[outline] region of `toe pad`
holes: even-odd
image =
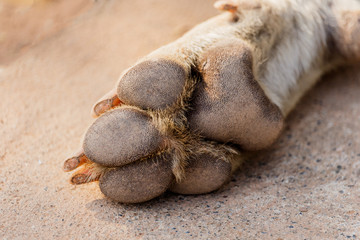
[[[160,195],[167,190],[173,180],[170,161],[166,161],[162,159],[155,160],[151,159],[132,163],[123,167],[111,170],[100,178],[100,189],[106,196],[116,201],[123,203],[136,203],[148,201]]]
[[[136,65],[127,72],[119,81],[118,89],[117,89],[119,98],[126,104],[138,106],[144,109],[163,109],[174,104],[181,94],[186,80],[186,73],[183,67],[173,61],[161,59],[163,60],[149,61],[145,61]]]
[[[122,166],[154,153],[158,151],[163,139],[159,132],[151,123],[150,117],[145,113],[139,110],[132,108],[123,107],[107,113],[98,118],[88,130],[85,136],[83,146],[85,154],[92,161],[101,165],[109,167]]]
[[[176,183],[169,189],[173,192],[183,194],[201,194],[208,193],[214,191],[218,189],[230,178],[231,170],[231,164],[219,159],[217,159],[207,154],[203,154],[198,156],[190,162],[186,169],[185,176],[187,177],[179,183]]]

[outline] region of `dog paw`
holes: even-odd
[[[172,44],[163,47],[144,58],[122,75],[116,87],[94,105],[93,114],[98,117],[86,132],[81,150],[64,162],[64,171],[79,169],[71,178],[73,185],[99,180],[100,189],[108,197],[121,203],[135,203],[147,201],[160,195],[167,190],[183,194],[202,194],[216,190],[229,180],[231,174],[240,164],[242,160],[241,151],[266,148],[276,140],[283,126],[283,116],[278,107],[270,101],[255,78],[253,71],[253,50],[241,40],[234,37],[234,32],[230,29],[228,33],[216,35],[217,29],[233,23],[226,18],[222,18],[194,30]],[[209,39],[209,34],[218,36],[202,44],[201,39]]]

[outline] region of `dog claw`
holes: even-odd
[[[228,0],[222,0],[224,1],[219,1],[215,2],[214,7],[219,10],[222,11],[227,11],[233,13],[237,12],[238,6],[235,2]]]
[[[106,94],[99,100],[97,102],[93,107],[92,110],[92,115],[93,117],[97,117],[109,110],[113,108],[122,104],[121,100],[118,97],[116,93],[116,90],[115,89]]]
[[[66,173],[67,172],[71,171],[77,168],[85,163],[89,163],[91,162],[85,155],[82,149],[81,149],[72,157],[69,158],[64,162],[63,169]]]
[[[82,168],[73,175],[70,180],[71,184],[76,185],[78,185],[92,182],[97,181],[99,180],[101,176],[107,172],[107,168],[101,166],[95,163],[90,162],[92,163],[85,163],[84,167]]]
[[[77,185],[83,184],[88,182],[87,180],[89,177],[90,176],[82,173],[78,173],[80,174],[76,174],[70,179],[72,180],[70,180],[72,184]]]

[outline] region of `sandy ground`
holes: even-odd
[[[211,1],[203,0],[192,1],[142,0],[123,1],[107,0],[91,1],[87,0],[57,1],[53,3],[19,0],[14,4],[1,0],[0,9],[0,239],[224,239],[360,239],[360,69],[355,67],[340,70],[327,76],[313,91],[309,93],[289,118],[286,129],[277,143],[270,149],[259,154],[234,175],[230,183],[215,193],[199,196],[185,196],[168,193],[157,199],[140,205],[121,205],[104,198],[95,183],[75,187],[68,183],[69,174],[63,173],[61,168],[64,159],[79,146],[80,139],[87,127],[93,120],[90,116],[90,109],[93,103],[114,85],[120,73],[142,56],[162,45],[175,39],[195,24],[216,14]]]

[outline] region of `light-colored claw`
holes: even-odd
[[[113,108],[122,104],[121,100],[118,97],[116,91],[116,89],[113,89],[98,100],[96,104],[93,106],[92,111],[92,115],[93,117],[97,117],[104,113],[105,112]]]
[[[101,176],[107,171],[107,168],[93,162],[84,154],[84,151],[85,150],[81,149],[75,153],[73,157],[67,159],[64,163],[63,170],[66,172],[68,172],[78,168],[80,168],[78,171],[73,174],[70,180],[71,184],[77,185],[81,184],[90,183],[88,182],[98,181]]]
[[[90,176],[84,173],[79,173],[72,176],[72,178],[70,180],[72,184],[77,185],[83,184],[88,182],[89,177]]]
[[[219,10],[223,11],[227,11],[233,13],[235,13],[236,12],[238,8],[238,4],[236,2],[229,0],[223,0],[215,2],[214,7]]]
[[[63,171],[68,172],[78,168],[81,166],[81,169],[76,172],[76,173],[71,176],[70,182],[75,185],[83,184],[86,183],[98,180],[105,170],[105,168],[98,165],[89,160],[85,154],[83,149],[79,149],[73,156],[69,158],[64,162]]]
[[[214,7],[219,10],[222,11],[227,11],[233,14],[241,10],[243,10],[257,9],[261,8],[261,4],[256,0],[251,1],[245,0],[222,0],[215,2]]]
[[[67,172],[71,171],[86,163],[90,163],[91,162],[85,155],[83,149],[80,149],[80,150],[76,152],[73,156],[73,157],[68,158],[64,163],[63,168],[64,171]]]
[[[86,162],[81,169],[74,173],[72,176],[70,180],[71,184],[76,185],[78,185],[92,182],[97,181],[101,178],[100,177],[108,171],[108,168],[99,165],[95,163],[91,162],[90,163]]]
[[[78,185],[87,183],[99,180],[100,176],[96,176],[95,178],[92,178],[92,174],[89,172],[80,172],[73,175],[70,180],[72,185]]]

